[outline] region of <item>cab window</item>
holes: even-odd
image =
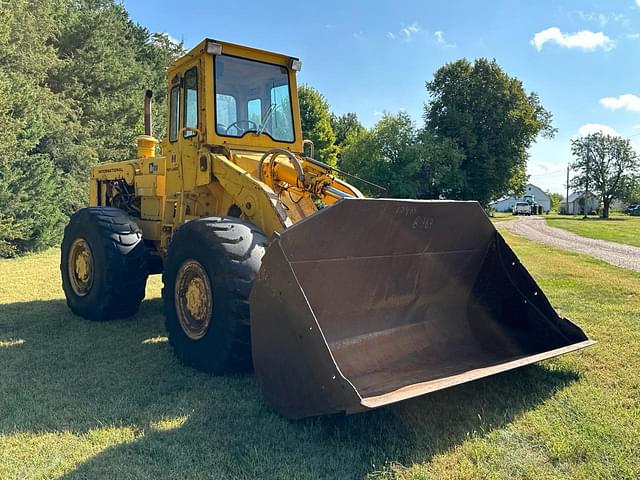
[[[247,105],[248,113],[248,117],[249,121],[254,123],[259,126],[262,122],[262,103],[260,98],[256,98],[249,101]]]
[[[197,73],[197,68],[193,67],[185,73],[184,78],[184,128],[198,128],[198,96]],[[184,137],[187,138],[196,135],[196,132],[192,131],[184,131]]]
[[[178,84],[171,89],[170,94],[170,111],[169,134],[169,139],[171,143],[177,141],[178,133],[179,116],[180,108],[180,88]]]
[[[288,69],[284,66],[224,55],[217,55],[214,62],[216,102],[215,108],[216,116],[216,133],[219,135],[240,138],[251,132],[258,135],[265,135],[276,141],[287,142],[294,142],[294,130]]]
[[[216,93],[216,119],[217,127],[216,129],[219,134],[226,134],[227,127],[233,124],[237,121],[237,106],[235,98],[231,95]]]

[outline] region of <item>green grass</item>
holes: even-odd
[[[318,478],[497,479],[519,478],[638,479],[640,468],[640,275],[585,257],[546,248],[543,258],[537,245],[507,234],[510,242],[561,313],[577,322],[599,343],[593,347],[555,359],[362,414],[287,421],[266,408],[252,375],[212,377],[181,366],[174,358],[164,335],[158,276],[152,278],[140,313],[130,320],[97,323],[81,320],[68,312],[59,284],[57,250],[0,263],[0,479],[50,478],[268,478],[314,479]]]
[[[636,217],[620,214],[611,214],[610,219],[602,219],[594,216],[586,219],[579,215],[573,215],[569,216],[557,215],[553,215],[545,216],[548,226],[560,228],[590,238],[610,241],[632,245],[640,247],[640,217]]]

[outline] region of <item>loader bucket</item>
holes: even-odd
[[[373,408],[467,382],[586,347],[593,343],[578,326],[558,315],[540,289],[476,202],[394,200],[390,199],[345,199],[288,228],[268,247],[250,298],[253,359],[257,378],[268,404],[285,417],[296,418],[339,412],[351,413]]]

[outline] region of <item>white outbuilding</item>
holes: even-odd
[[[546,213],[551,209],[551,200],[547,194],[540,188],[532,184],[528,184],[525,189],[524,193],[522,197],[507,197],[496,201],[489,204],[498,212],[509,212],[511,211],[516,202],[524,201],[523,199],[525,195],[530,195],[534,197],[537,204],[541,205]]]
[[[560,213],[569,214],[581,214],[585,211],[585,202],[588,214],[599,209],[599,199],[590,192],[587,197],[583,192],[576,192],[569,195],[568,203],[566,200],[562,200],[560,207]]]

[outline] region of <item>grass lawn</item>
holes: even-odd
[[[570,215],[572,216],[554,214],[545,216],[546,221],[549,226],[561,228],[585,237],[610,241],[632,245],[640,247],[640,217],[636,217],[620,214],[611,214],[610,219],[602,219],[598,217],[589,217],[585,220],[579,215]]]
[[[14,260],[0,262],[0,479],[51,478],[235,478],[254,479],[379,478],[536,479],[567,478],[638,479],[640,472],[640,275],[582,256],[546,248],[542,258],[539,246],[507,234],[508,239],[562,314],[575,321],[600,343],[579,352],[363,414],[288,421],[271,412],[263,402],[252,375],[212,377],[182,366],[175,360],[164,335],[159,277],[152,277],[140,313],[130,320],[100,323],[81,320],[68,312],[59,284],[57,250]]]

